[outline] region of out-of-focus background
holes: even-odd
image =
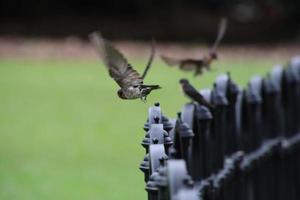
[[[233,79],[243,86],[253,74],[264,74],[275,64],[285,64],[289,58],[300,53],[300,2],[295,0],[211,0],[125,1],[70,1],[46,0],[42,1],[30,0],[23,1],[9,0],[0,0],[0,199],[6,200],[63,199],[146,199],[144,188],[143,175],[138,168],[145,152],[139,144],[145,135],[142,128],[147,116],[148,107],[159,100],[164,113],[171,118],[175,117],[176,113],[187,100],[179,91],[178,80],[183,77],[187,78],[199,89],[211,86],[216,75],[227,71],[231,72]],[[151,93],[146,104],[140,101],[124,101],[117,98],[116,92],[118,88],[107,72],[94,49],[87,40],[87,34],[95,30],[100,30],[106,38],[111,39],[140,73],[143,69],[150,51],[150,41],[153,36],[156,40],[157,54],[153,67],[146,78],[145,83],[159,83],[164,89]],[[201,58],[215,39],[219,20],[224,16],[228,18],[228,30],[219,50],[219,60],[212,65],[213,71],[196,78],[190,73],[184,73],[175,68],[169,68],[159,58],[160,53],[180,57]]]
[[[0,4],[1,34],[16,35],[36,37],[46,36],[57,37],[72,35],[83,37],[88,33],[96,28],[101,29],[102,32],[110,38],[135,39],[142,39],[147,40],[153,36],[157,39],[161,40],[190,41],[206,41],[214,38],[216,25],[221,15],[229,18],[231,26],[226,40],[238,42],[261,41],[261,42],[272,41],[276,39],[283,40],[299,37],[300,17],[299,10],[300,6],[300,2],[296,0],[178,0],[167,0],[163,1],[157,0],[144,1],[136,0],[127,1],[113,0],[107,1],[77,0],[73,1],[45,0],[41,1],[33,0],[1,0]]]

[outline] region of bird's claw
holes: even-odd
[[[145,103],[147,103],[147,98],[148,97],[144,96],[140,98],[142,99],[141,100]]]

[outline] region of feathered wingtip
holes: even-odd
[[[88,36],[88,37],[90,41],[93,45],[100,53],[100,55],[103,55],[104,51],[103,53],[104,45],[105,41],[100,31],[95,31],[91,33]]]
[[[170,66],[174,66],[179,64],[179,61],[177,59],[169,57],[162,55],[160,56],[163,61],[168,65]]]
[[[155,42],[154,38],[152,38],[151,49],[151,51],[149,59],[144,71],[142,75],[142,79],[144,79],[146,76],[148,72],[148,71],[150,68],[152,64],[153,60],[155,56]]]
[[[210,50],[210,52],[215,52],[220,43],[224,36],[226,32],[227,26],[227,19],[226,17],[222,17],[220,21],[219,25],[217,37],[213,45]]]
[[[89,40],[92,42],[92,43],[97,45],[97,46],[101,44],[103,44],[103,39],[102,35],[100,31],[95,31],[91,33],[88,35]]]

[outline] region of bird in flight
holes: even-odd
[[[181,79],[179,82],[181,86],[182,91],[185,95],[186,96],[193,101],[197,102],[199,105],[203,105],[211,109],[214,109],[215,107],[215,106],[207,101],[195,88],[191,85],[187,79]]]
[[[213,60],[217,60],[218,59],[218,55],[216,51],[220,43],[223,38],[226,31],[227,25],[227,20],[226,18],[222,18],[219,27],[219,29],[217,37],[213,45],[209,51],[208,55],[205,56],[201,59],[193,59],[189,58],[185,59],[179,59],[167,56],[161,56],[161,58],[167,65],[172,66],[179,66],[179,70],[180,69],[184,71],[194,71],[194,76],[200,75],[203,73],[203,69],[210,70],[211,70],[210,66]]]
[[[142,76],[129,64],[123,54],[116,49],[110,42],[103,38],[99,32],[95,32],[89,35],[90,41],[94,44],[103,60],[104,63],[108,70],[109,74],[116,82],[120,87],[117,93],[120,98],[126,100],[132,99],[136,99],[140,98],[145,103],[147,96],[152,92],[150,91],[162,88],[158,85],[144,85],[143,81],[147,73],[151,66],[155,53],[154,42],[152,42],[152,48],[149,60],[143,73]]]

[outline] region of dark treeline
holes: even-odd
[[[0,34],[5,35],[21,35],[31,37],[47,36],[58,37],[71,35],[75,35],[83,37],[92,30],[99,29],[110,38],[130,39],[134,38],[139,39],[148,39],[153,36],[158,39],[163,40],[180,40],[184,41],[207,40],[211,40],[214,38],[218,21],[222,16],[226,16],[229,20],[230,27],[228,36],[226,38],[227,41],[267,41],[282,38],[290,39],[295,37],[299,29],[300,11],[300,2],[296,0],[200,0],[154,0],[148,1],[134,0],[130,1],[112,0],[106,1],[78,0],[71,1],[45,0],[41,1],[35,0],[0,0]]]

